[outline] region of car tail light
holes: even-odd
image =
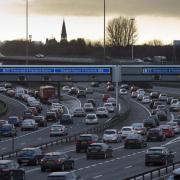
[[[88,141],[88,145],[89,144],[95,143],[95,141]]]

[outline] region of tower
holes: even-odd
[[[64,19],[63,22],[61,34],[61,41],[67,41],[67,38],[66,27]]]

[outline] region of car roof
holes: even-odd
[[[81,134],[80,137],[85,136],[94,136],[96,134]]]
[[[150,150],[157,149],[162,150],[167,148],[165,147],[152,147],[147,150]]]
[[[122,129],[125,128],[132,128],[132,126],[123,126]]]
[[[14,160],[0,160],[0,164],[4,164],[12,162]]]
[[[29,148],[24,148],[21,150],[34,150],[39,149],[41,148],[35,147],[31,147]]]
[[[63,172],[54,172],[49,174],[48,177],[55,176],[62,176],[73,172],[69,172],[65,171]]]
[[[48,155],[53,156],[67,154],[64,152],[50,152],[45,154],[46,155]]]
[[[107,129],[104,131],[117,131],[117,129]]]

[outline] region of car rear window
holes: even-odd
[[[91,141],[92,139],[92,137],[90,136],[80,136],[79,139],[81,141],[85,141],[83,140],[87,141]]]
[[[47,180],[67,180],[65,176],[48,176]]]
[[[148,152],[151,153],[162,153],[162,149],[149,149]]]
[[[104,134],[110,134],[108,135],[115,134],[115,131],[107,130],[107,132],[106,130]]]
[[[100,145],[92,145],[88,146],[88,149],[101,149],[103,147]]]
[[[131,128],[123,128],[122,131],[131,131]]]
[[[61,158],[65,158],[64,157],[63,155],[45,155],[43,159],[48,160],[56,160]]]
[[[4,169],[9,168],[8,164],[0,164],[0,169]]]

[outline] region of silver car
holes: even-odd
[[[108,112],[106,108],[107,107],[98,107],[96,113],[97,116],[100,117],[108,117]]]
[[[113,113],[115,110],[115,109],[112,103],[104,103],[104,105],[108,111],[109,113]]]
[[[21,127],[21,131],[26,130],[37,130],[38,128],[38,123],[35,123],[37,122],[33,119],[26,119],[22,122]]]
[[[84,116],[85,118],[86,114],[83,108],[76,108],[74,111],[73,116],[75,117]]]
[[[96,115],[97,114],[87,114],[87,115],[85,119],[85,123],[88,124],[98,124],[98,119]]]
[[[106,142],[116,142],[117,143],[122,141],[122,138],[119,131],[116,129],[108,129],[104,131],[103,137],[103,141]]]
[[[55,124],[51,126],[50,133],[50,137],[55,136],[59,136],[68,135],[67,127],[63,126],[65,125],[57,124]]]

